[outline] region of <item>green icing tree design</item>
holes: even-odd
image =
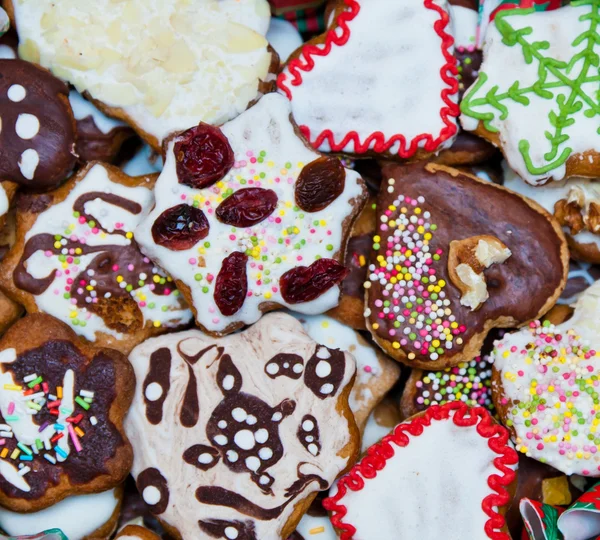
[[[543,155],[547,163],[540,167],[534,166],[530,154],[530,141],[524,139],[519,142],[518,147],[530,174],[543,175],[563,165],[572,153],[572,148],[566,146],[559,153],[559,147],[569,141],[569,135],[563,131],[575,123],[573,116],[581,111],[588,119],[598,115],[600,124],[600,90],[596,90],[595,95],[586,94],[582,85],[589,83],[600,83],[600,58],[596,50],[600,48],[600,0],[575,0],[570,6],[590,6],[590,11],[581,15],[578,19],[589,27],[573,41],[572,46],[577,47],[585,43],[585,47],[576,54],[567,62],[545,56],[543,52],[551,48],[548,41],[527,41],[527,37],[534,32],[532,26],[516,29],[506,20],[513,15],[525,16],[536,11],[532,9],[513,9],[499,12],[495,18],[496,26],[503,38],[502,42],[509,47],[520,47],[526,64],[537,62],[538,79],[533,85],[521,88],[518,80],[513,83],[506,92],[499,93],[499,86],[495,85],[482,97],[478,97],[479,91],[489,79],[485,72],[481,72],[472,89],[461,103],[461,109],[464,114],[479,120],[489,132],[499,132],[492,124],[497,114],[499,120],[505,120],[509,115],[509,109],[505,103],[510,101],[527,106],[530,102],[530,98],[554,101],[555,105],[548,115],[552,130],[546,130],[544,134],[550,145],[550,150]],[[484,105],[493,107],[495,111],[482,112],[477,110]]]

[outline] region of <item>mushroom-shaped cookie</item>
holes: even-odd
[[[132,472],[142,497],[170,534],[176,537],[256,540],[286,537],[291,534],[318,491],[326,490],[337,477],[355,461],[359,448],[359,434],[348,404],[348,398],[355,374],[355,362],[350,354],[318,344],[307,335],[298,321],[283,312],[267,315],[244,332],[221,338],[212,338],[198,330],[169,334],[148,340],[134,349],[129,357],[135,371],[137,384],[133,405],[126,421],[126,430],[136,453]]]
[[[457,170],[433,164],[416,163],[409,165],[388,165],[383,168],[383,183],[377,205],[377,225],[367,283],[367,325],[377,343],[394,358],[421,369],[432,370],[453,366],[478,356],[486,336],[492,328],[522,325],[548,311],[555,303],[565,285],[568,269],[568,250],[565,238],[556,220],[534,202],[504,188]]]
[[[19,320],[0,340],[0,435],[2,443],[0,453],[0,502],[5,508],[18,512],[34,512],[49,507],[70,496],[101,492],[115,487],[123,481],[130,470],[133,454],[122,425],[133,395],[134,378],[131,366],[122,354],[112,349],[97,348],[84,344],[68,326],[48,315],[34,314]]]

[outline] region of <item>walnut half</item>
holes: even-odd
[[[511,252],[505,244],[495,237],[490,235],[480,235],[457,241],[452,241],[450,245],[448,263],[449,277],[452,282],[462,293],[460,303],[474,311],[480,307],[489,297],[486,280],[484,274],[484,270],[493,264],[502,263],[511,256]]]

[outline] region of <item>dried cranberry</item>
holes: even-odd
[[[223,223],[237,227],[249,227],[261,222],[269,216],[276,208],[278,199],[276,194],[273,190],[253,187],[255,188],[244,188],[237,191],[223,201],[216,210],[216,216]]]
[[[224,177],[234,164],[234,154],[228,140],[219,128],[201,122],[199,125],[188,130],[178,137],[174,146],[174,153],[176,161],[176,170],[179,183],[198,189],[208,187]]]
[[[248,259],[247,255],[241,252],[233,252],[223,260],[221,268],[216,279],[214,296],[215,302],[221,313],[226,316],[230,316],[236,313],[243,305],[247,292],[247,281],[246,264]]]
[[[332,259],[320,258],[308,267],[304,266],[298,266],[288,271],[281,276],[280,281],[280,287],[282,296],[285,301],[290,304],[294,304],[313,300],[320,296],[329,289],[344,279],[349,272],[343,265]]]
[[[209,223],[202,210],[186,204],[181,204],[166,210],[157,218],[152,227],[152,235],[156,244],[167,248],[176,251],[186,250],[191,248],[199,241],[207,236],[209,232]]]
[[[298,207],[307,212],[316,212],[322,210],[332,203],[344,191],[345,181],[345,170],[338,158],[330,157],[321,157],[311,162],[304,167],[300,173],[295,186],[295,197]]]

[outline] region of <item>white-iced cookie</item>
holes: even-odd
[[[219,2],[178,0],[130,0],[115,2],[111,0],[64,0],[52,3],[29,0],[8,2],[9,13],[13,15],[20,41],[19,54],[23,58],[48,68],[59,77],[73,84],[77,90],[90,96],[111,114],[127,120],[158,151],[166,136],[204,121],[213,124],[220,124],[238,115],[259,95],[272,67],[273,58],[265,38],[270,18],[268,3],[264,0],[224,0]]]
[[[266,36],[268,41],[278,54],[281,62],[286,62],[291,53],[301,46],[303,42],[302,38],[299,32],[293,24],[283,19],[272,17],[270,23],[269,29]]]
[[[129,358],[135,370],[137,385],[133,404],[126,422],[126,430],[134,448],[133,474],[142,497],[167,530],[184,538],[255,539],[287,538],[293,531],[316,492],[328,489],[337,476],[353,462],[358,452],[358,432],[347,402],[355,371],[355,362],[351,355],[316,343],[304,332],[300,323],[286,313],[267,314],[247,331],[222,338],[212,338],[197,330],[166,335],[148,340],[134,349]]]
[[[279,90],[291,100],[294,119],[314,147],[326,152],[384,155],[389,158],[409,158],[418,153],[433,153],[451,145],[457,130],[456,118],[459,113],[457,102],[458,87],[456,61],[453,55],[453,38],[446,0],[404,0],[400,2],[385,0],[337,0],[330,27],[326,33],[311,40],[295,53],[277,79]]]
[[[155,186],[156,206],[135,230],[135,237],[144,253],[171,274],[194,311],[197,324],[210,333],[224,334],[257,321],[263,312],[282,306],[307,314],[320,314],[337,305],[340,292],[339,284],[347,272],[342,264],[348,233],[366,198],[366,189],[358,173],[343,167],[337,158],[324,157],[309,148],[297,134],[291,121],[289,102],[280,94],[268,94],[236,119],[218,129],[203,123],[172,139],[167,146],[165,166]]]

